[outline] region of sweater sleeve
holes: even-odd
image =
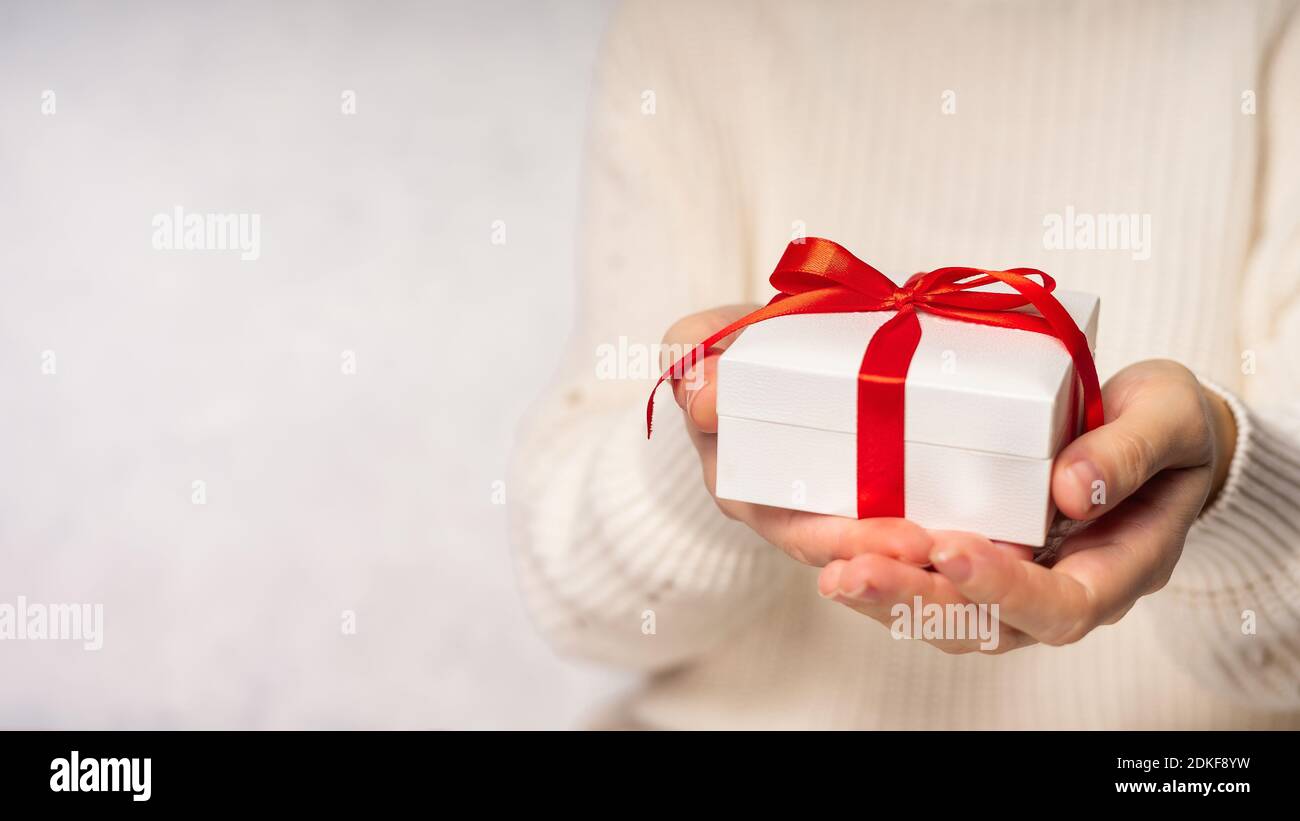
[[[1260,707],[1291,710],[1300,707],[1300,21],[1294,13],[1267,59],[1259,115],[1266,118],[1261,204],[1255,242],[1243,280],[1240,373],[1215,379],[1236,387],[1206,384],[1226,399],[1235,416],[1239,435],[1228,479],[1218,497],[1193,526],[1171,584],[1152,600],[1160,610],[1162,629],[1175,651],[1203,681],[1223,692]]]
[[[659,368],[659,341],[675,319],[711,306],[757,298],[746,287],[741,198],[729,180],[724,139],[715,131],[718,114],[690,96],[692,71],[710,71],[707,39],[693,40],[687,25],[670,25],[647,4],[627,4],[614,16],[597,79],[587,154],[578,315],[566,364],[521,430],[512,465],[511,517],[517,577],[537,626],[561,652],[623,667],[652,670],[678,665],[710,649],[781,592],[781,583],[797,566],[747,528],[722,516],[703,486],[699,463],[669,389],[660,390],[654,439],[646,441],[644,405]]]

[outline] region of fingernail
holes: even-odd
[[[1085,510],[1090,510],[1093,506],[1092,500],[1095,492],[1098,488],[1098,483],[1104,481],[1100,471],[1094,463],[1089,460],[1083,460],[1073,463],[1067,470],[1073,476],[1076,482],[1084,491]]]
[[[702,373],[695,366],[691,366],[685,373],[683,377],[686,393],[686,412],[690,416],[693,403],[700,390],[705,384]]]
[[[931,554],[930,559],[937,570],[955,582],[961,583],[970,579],[973,571],[972,564],[968,556],[957,550],[940,550]]]
[[[880,592],[869,584],[865,583],[864,584],[850,591],[840,591],[841,596],[869,603],[874,603],[880,600]]]

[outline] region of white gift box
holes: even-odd
[[[1062,342],[1045,334],[964,322],[919,312],[921,338],[910,365],[905,386],[904,442],[905,516],[927,528],[972,531],[996,540],[1041,546],[1055,511],[1049,492],[1052,459],[1068,440],[1075,367]],[[719,417],[716,493],[721,498],[848,517],[857,516],[857,375],[868,341],[894,313],[882,312],[798,315],[773,318],[746,328],[719,360],[717,409]],[[1056,291],[1055,295],[1094,347],[1100,299],[1090,294]],[[1010,290],[998,285],[985,290]]]

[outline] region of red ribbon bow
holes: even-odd
[[[918,310],[970,323],[1030,331],[1060,339],[1071,357],[1083,390],[1086,431],[1103,425],[1104,417],[1100,386],[1086,336],[1052,294],[1056,282],[1044,272],[1029,268],[995,271],[965,267],[947,267],[913,275],[901,287],[838,244],[827,239],[811,238],[789,244],[769,281],[779,292],[768,304],[710,335],[663,372],[652,391],[647,407],[647,438],[651,432],[655,390],[665,381],[711,353],[714,344],[745,327],[775,317],[799,314],[896,311],[869,341],[859,369],[857,408],[857,505],[859,517],[904,517],[904,405],[906,376],[921,335]],[[1012,286],[1016,294],[971,291],[996,281]],[[1028,304],[1038,309],[1039,315],[1016,311]],[[1042,279],[1042,286],[1027,277],[1036,275]]]

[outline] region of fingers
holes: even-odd
[[[908,520],[896,518],[853,519],[716,498],[716,437],[698,432],[692,432],[701,461],[706,486],[723,514],[746,525],[766,541],[801,563],[820,567],[833,560],[850,558],[866,553],[875,553],[918,567],[928,564],[932,540],[927,530]]]
[[[1136,599],[1161,589],[1169,579],[1181,553],[1181,547],[1201,505],[1211,480],[1209,467],[1168,471],[1156,477],[1133,496],[1131,504],[1100,520],[1096,525],[1067,540],[1053,570],[1073,577],[1095,592],[1098,623],[1110,623],[1123,614]]]
[[[1140,597],[1158,590],[1167,582],[1179,556],[1180,548],[1209,483],[1208,468],[1170,471],[1153,479],[1137,493],[1135,503],[1068,541],[1062,557],[1051,569],[1015,558],[977,535],[936,533],[931,558],[935,569],[951,582],[956,590],[974,602],[998,603],[1000,620],[1048,645],[1075,643],[1096,627],[1118,621]]]
[[[819,593],[887,626],[895,638],[923,639],[944,652],[955,653],[975,652],[1000,653],[1033,643],[1033,639],[1022,632],[997,621],[990,609],[980,622],[977,611],[971,609],[973,603],[961,594],[944,576],[879,555],[867,554],[848,560],[836,560],[825,566],[818,579]],[[927,618],[935,628],[932,605],[940,607],[945,615],[940,629],[929,633],[915,629],[918,618],[923,626]]]
[[[760,307],[756,304],[738,304],[722,306],[686,316],[673,324],[666,333],[663,341],[666,346],[678,346],[687,350],[710,335]],[[724,349],[729,345],[730,339],[724,339],[716,347]]]
[[[699,431],[705,433],[716,433],[718,424],[716,408],[717,392],[717,372],[719,355],[711,355],[698,362],[686,370],[682,379],[673,381],[673,394],[682,408],[689,424]]]
[[[746,505],[738,517],[767,541],[779,547],[796,560],[815,566],[822,566],[835,559],[846,559],[869,552],[886,556],[919,567],[928,563],[932,541],[928,532],[911,521],[893,518],[853,519],[757,505]]]
[[[1052,496],[1059,509],[1071,519],[1084,520],[1098,517],[1124,500],[1162,469],[1206,465],[1214,451],[1202,392],[1194,377],[1182,366],[1169,362],[1144,362],[1123,371],[1108,383],[1102,395],[1111,421],[1071,442],[1056,459],[1052,479]]]
[[[919,567],[928,564],[932,541],[927,531],[911,521],[897,518],[853,519],[716,498],[717,437],[701,431],[691,429],[690,434],[699,455],[705,485],[721,512],[727,517],[744,523],[765,540],[798,561],[815,566],[822,566],[835,559],[845,559],[871,551]]]
[[[998,605],[1000,621],[1048,644],[1063,644],[1076,640],[1096,626],[1095,616],[1098,611],[1095,592],[1072,576],[1019,559],[999,549],[988,540],[971,533],[934,533],[936,543],[931,555],[934,568],[953,584],[958,592],[973,602]]]
[[[672,385],[675,399],[683,410],[689,425],[700,432],[715,433],[717,429],[716,396],[717,353],[690,364],[680,378],[674,378]],[[697,343],[759,306],[752,305],[736,305],[722,307],[688,316],[674,324],[665,335],[661,367],[668,368],[679,358],[688,354]],[[732,340],[724,339],[714,346],[717,351],[725,350]]]

